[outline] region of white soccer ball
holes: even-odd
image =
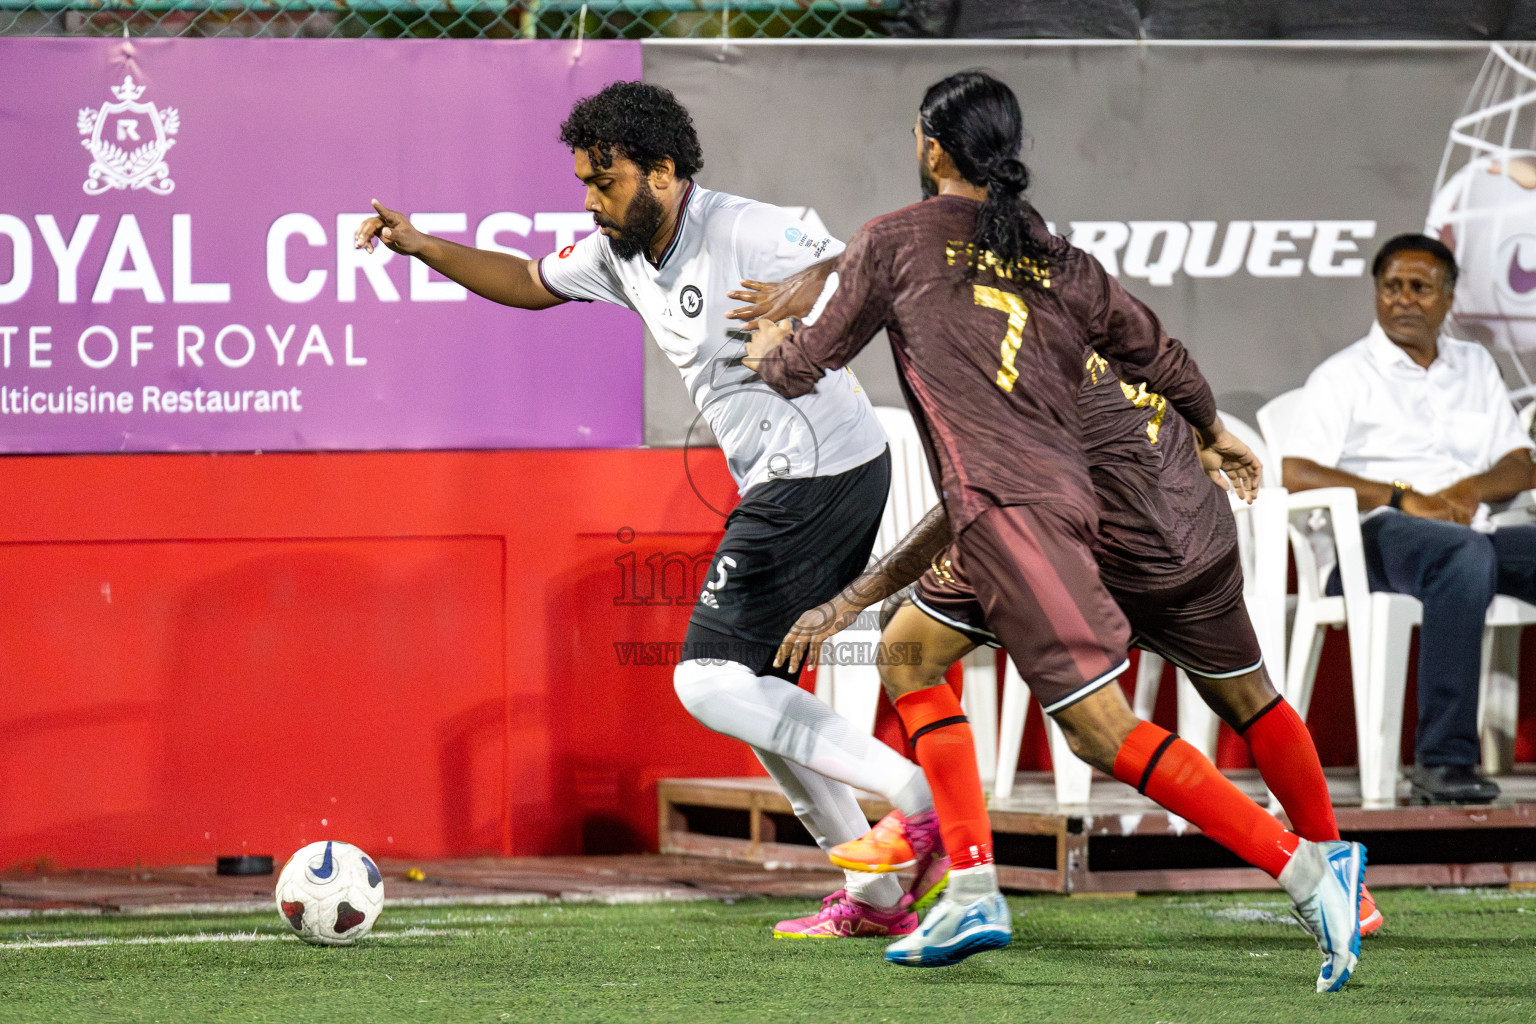
[[[384,895],[381,873],[370,857],[356,847],[344,842],[327,840],[312,843],[296,852],[285,865],[278,878],[275,895],[280,914],[302,940],[315,945],[351,945],[371,930],[383,907]]]

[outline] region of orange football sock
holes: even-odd
[[[1277,879],[1301,840],[1283,827],[1280,822],[1240,791],[1201,754],[1178,736],[1144,720],[1125,739],[1114,762],[1114,775],[1175,814],[1195,824],[1207,836]]]
[[[940,824],[940,832],[954,870],[993,863],[992,835],[976,759],[972,731],[953,688],[943,684],[900,696],[895,703],[929,785]]]
[[[1265,783],[1284,808],[1295,830],[1301,837],[1313,841],[1339,840],[1340,836],[1326,780],[1311,736],[1304,722],[1290,704],[1278,695],[1271,704],[1238,730],[1249,749]]]

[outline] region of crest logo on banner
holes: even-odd
[[[134,83],[132,76],[128,74],[122,84],[110,90],[117,100],[97,108],[81,108],[77,121],[78,132],[85,137],[81,143],[93,157],[83,189],[88,195],[99,195],[113,189],[145,189],[157,195],[168,195],[176,187],[164,158],[180,128],[179,112],[174,108],[157,109],[154,103],[139,101],[146,87]]]

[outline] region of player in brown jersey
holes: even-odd
[[[860,230],[841,257],[811,324],[759,321],[745,364],[786,397],[807,393],[827,369],[845,365],[882,327],[886,330],[967,574],[988,624],[1084,759],[1126,781],[1281,882],[1325,951],[1318,991],[1338,990],[1356,964],[1359,945],[1358,899],[1364,872],[1364,848],[1350,842],[1313,843],[1293,834],[1230,783],[1193,747],[1133,714],[1114,680],[1125,668],[1130,626],[1100,578],[1092,551],[1099,518],[1083,445],[1077,390],[1089,349],[1108,359],[1122,378],[1162,393],[1243,492],[1258,481],[1258,460],[1220,425],[1209,387],[1182,346],[1168,337],[1152,312],[1125,292],[1092,257],[1051,236],[1022,196],[1028,174],[1017,158],[1023,135],[1017,100],[1006,86],[982,72],[965,72],[929,89],[915,128],[920,168],[934,198],[878,219]],[[1007,941],[1009,925],[985,848],[945,836],[954,867],[946,896],[917,931],[886,951],[892,962],[934,966]],[[948,687],[931,687],[903,696],[897,708],[923,762],[936,764],[966,721]]]

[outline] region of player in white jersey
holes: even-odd
[[[376,215],[360,225],[354,244],[371,252],[377,240],[497,303],[538,310],[569,301],[605,301],[634,309],[676,367],[723,450],[743,499],[731,515],[690,622],[673,683],[682,702],[701,724],[749,743],[823,850],[859,837],[869,828],[851,786],[879,793],[908,816],[915,834],[938,838],[931,798],[922,771],[794,684],[798,675],[772,665],[780,640],[802,610],[830,599],[865,568],[883,515],[891,468],[885,438],[866,396],[849,370],[827,372],[812,393],[792,400],[777,395],[741,364],[747,333],[727,315],[728,294],[741,280],[779,281],[841,252],[843,243],[811,233],[784,209],[700,187],[692,180],[703,161],[691,118],[668,90],[639,82],[619,82],[577,103],[561,130],[599,231],[538,261],[471,248],[418,232],[404,215],[374,201]],[[846,888],[826,899],[821,912],[777,925],[781,938],[906,934],[918,924],[913,902],[937,890],[945,862],[929,855],[910,894],[892,877],[850,871]]]
[[[887,439],[851,371],[826,374],[813,393],[787,403],[739,363],[747,335],[742,324],[727,320],[728,292],[746,278],[778,282],[821,260],[836,257],[844,246],[834,238],[813,235],[784,209],[704,188],[689,180],[683,187],[673,233],[658,259],[621,259],[600,231],[540,261],[539,270],[545,288],[564,299],[609,301],[639,311],[656,342],[678,369],[693,400],[722,447],[741,494],[768,480],[833,476],[872,461],[884,451]]]

